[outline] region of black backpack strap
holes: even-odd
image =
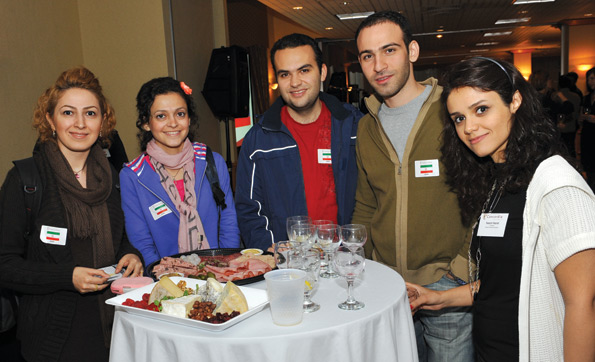
[[[33,157],[30,157],[25,159],[13,161],[13,163],[16,167],[22,181],[25,198],[25,202],[27,221],[27,226],[24,235],[26,241],[28,238],[33,231],[33,226],[35,217],[41,206],[42,190],[42,185],[40,176]]]
[[[206,159],[207,163],[206,170],[206,175],[210,185],[213,195],[215,201],[217,205],[221,207],[221,210],[224,210],[227,206],[225,202],[225,194],[221,189],[218,176],[214,158],[213,154],[210,148],[207,145]]]

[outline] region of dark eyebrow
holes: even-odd
[[[402,45],[397,43],[392,42],[385,45],[380,48],[382,50],[384,50],[390,47],[396,46],[397,47],[402,47]],[[364,53],[373,53],[372,50],[366,49],[359,52],[358,56],[360,56]]]
[[[305,64],[301,66],[296,70],[302,70],[308,68],[313,68],[313,65],[311,64]],[[290,70],[279,69],[276,74],[278,75],[282,73],[288,73],[289,71]]]
[[[481,103],[485,102],[485,100],[481,99],[476,102],[472,104],[468,107],[468,109],[472,109],[474,108]],[[452,112],[454,113],[449,113],[449,117],[450,116],[456,115],[461,113],[459,112]]]

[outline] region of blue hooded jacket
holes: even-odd
[[[236,208],[241,235],[246,247],[254,247],[266,250],[274,243],[281,240],[287,240],[286,225],[287,216],[308,215],[300,155],[296,141],[281,120],[281,109],[285,104],[280,97],[247,134],[243,141],[238,161],[236,189]],[[341,102],[333,96],[320,92],[320,98],[331,112],[331,154],[337,199],[338,213],[337,218],[339,225],[350,223],[353,210],[357,178],[357,168],[355,154],[355,146],[358,121],[363,116],[361,112],[351,105]]]
[[[122,207],[125,217],[126,231],[130,242],[142,253],[146,266],[163,257],[179,253],[178,248],[179,214],[169,196],[161,184],[159,176],[152,167],[148,155],[144,152],[134,160],[124,166],[120,173]],[[240,245],[236,214],[234,204],[227,167],[221,155],[213,152],[214,159],[221,188],[225,194],[225,202],[227,206],[221,213],[219,238],[217,233],[218,217],[218,211],[209,182],[205,175],[206,165],[206,145],[198,143],[193,143],[195,158],[195,190],[197,197],[197,209],[201,219],[210,248],[236,248]],[[171,212],[162,215],[155,215],[155,209],[164,204]]]

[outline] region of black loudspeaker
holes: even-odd
[[[249,77],[248,54],[246,50],[238,46],[230,46],[212,50],[209,66],[202,93],[211,110],[216,117],[221,119],[229,117],[233,118],[246,117],[249,115]]]

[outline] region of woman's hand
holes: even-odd
[[[133,254],[125,254],[119,261],[116,268],[115,272],[118,273],[125,267],[126,269],[124,273],[123,272],[123,277],[137,277],[143,275],[143,267],[142,263],[140,259],[137,255]]]
[[[98,269],[89,268],[83,267],[75,267],[73,273],[73,284],[76,290],[81,293],[87,293],[99,291],[104,289],[110,284],[106,284],[109,275],[102,270]]]
[[[419,285],[406,282],[406,286],[411,308],[412,314],[416,312],[421,309],[437,310],[441,309],[445,306],[443,301],[441,297],[441,292],[425,288]]]
[[[430,310],[439,310],[446,307],[463,306],[469,306],[472,304],[472,300],[468,285],[465,285],[447,290],[441,291],[436,291],[423,287],[419,285],[405,282],[411,306],[412,314],[421,309]]]

